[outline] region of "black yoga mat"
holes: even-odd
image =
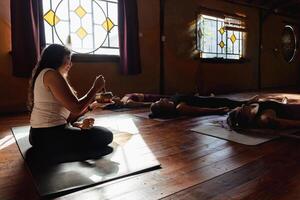
[[[86,188],[101,184],[106,182],[160,168],[160,164],[159,163],[143,141],[141,136],[138,134],[133,135],[128,133],[119,133],[117,137],[114,137],[114,141],[111,146],[96,152],[87,152],[80,154],[69,153],[63,152],[55,154],[42,153],[32,148],[28,140],[29,130],[29,126],[11,128],[20,151],[31,173],[40,196],[44,198],[51,198],[60,196]],[[143,154],[139,153],[139,151],[134,151],[134,145],[145,150]],[[135,142],[129,142],[133,137]],[[135,141],[140,141],[139,144]]]

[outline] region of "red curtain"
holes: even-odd
[[[140,57],[139,40],[138,16],[137,4],[137,0],[118,0],[118,19],[119,35],[120,57],[120,69],[122,74],[131,75],[137,74],[141,73]]]
[[[43,21],[42,4],[42,0],[11,0],[11,20],[12,42],[12,55],[13,75],[20,77],[30,77],[32,70],[36,64],[38,59],[40,55],[41,50],[45,45],[44,26]]]

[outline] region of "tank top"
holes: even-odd
[[[46,68],[41,71],[37,77],[34,86],[34,100],[33,107],[31,115],[30,122],[32,128],[43,128],[56,126],[65,124],[67,123],[67,119],[70,113],[70,111],[68,110],[58,102],[51,92],[49,88],[45,87],[43,80],[44,79],[44,75],[47,71],[51,70],[55,71],[56,70],[50,68]]]

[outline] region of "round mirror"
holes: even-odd
[[[286,25],[284,28],[282,35],[281,41],[282,47],[282,53],[285,60],[286,61],[289,63],[292,62],[295,56],[296,52],[296,45],[297,41],[296,40],[296,36],[293,27]]]

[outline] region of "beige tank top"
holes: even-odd
[[[47,71],[51,70],[55,71],[53,70],[55,69],[47,68],[41,71],[36,79],[34,87],[34,102],[33,109],[31,114],[30,123],[32,128],[43,128],[56,126],[65,124],[67,123],[67,119],[70,113],[70,111],[68,110],[59,103],[52,94],[49,88],[45,87],[43,81],[44,75]]]

